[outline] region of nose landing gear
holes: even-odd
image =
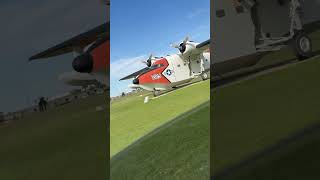
[[[159,91],[155,89],[153,91],[153,96],[156,97],[160,94],[160,91]]]

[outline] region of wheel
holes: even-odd
[[[153,96],[155,97],[159,95],[159,91],[155,90],[153,92]]]
[[[208,78],[208,74],[206,73],[202,73],[201,77],[203,81],[204,80],[207,80]]]
[[[294,37],[292,47],[293,45],[293,49],[296,55],[299,60],[304,60],[309,58],[312,57],[312,42],[310,38],[304,33],[302,32],[300,32]]]

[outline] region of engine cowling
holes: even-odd
[[[108,67],[109,61],[109,55],[110,53],[109,46],[110,48],[109,41],[102,40],[98,40],[100,41],[95,42],[86,52],[80,55],[73,60],[72,65],[74,70],[81,73],[88,73],[101,71],[106,71]]]
[[[134,78],[132,83],[135,84],[139,84],[139,80],[140,79],[136,78],[135,79]]]
[[[78,56],[73,60],[72,65],[73,69],[78,72],[83,73],[91,73],[93,69],[93,62],[94,64],[92,56],[88,53],[84,53],[84,54]]]

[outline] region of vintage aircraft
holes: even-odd
[[[86,32],[85,32],[74,37],[50,48],[33,56],[29,58],[30,61],[39,59],[48,58],[65,54],[73,52],[74,56],[74,59],[72,63],[72,66],[75,71],[81,73],[87,73],[93,76],[102,83],[108,85],[109,78],[108,73],[110,58],[109,56],[110,52],[110,22],[107,22]],[[109,1],[101,1],[108,6],[108,10],[110,5]]]
[[[119,80],[125,80],[133,78],[133,84],[129,85],[130,88],[141,88],[153,92],[155,97],[159,92],[159,91],[168,90],[176,87],[191,81],[191,80],[200,76],[204,79],[206,79],[209,77],[210,65],[210,54],[208,51],[210,44],[210,40],[200,43],[191,42],[187,36],[183,42],[178,45],[172,45],[172,47],[177,48],[181,53],[165,56],[167,57],[154,57],[151,55],[144,63],[148,66]]]
[[[291,47],[291,48],[299,60],[306,59],[313,56],[312,49],[312,42],[308,35],[317,30],[320,26],[320,0],[218,0],[214,2],[212,26],[212,41],[213,47],[211,51],[213,53],[212,68],[212,76],[224,74],[244,67],[255,65],[262,57],[270,52],[279,50],[285,47]]]

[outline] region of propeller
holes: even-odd
[[[174,44],[171,44],[171,47],[176,48],[180,51],[181,55],[182,54],[186,51],[186,46],[189,40],[189,39],[188,35],[183,41],[183,42],[178,45]]]
[[[142,60],[141,62],[147,65],[147,67],[150,67],[152,64],[152,59],[154,59],[153,54],[150,54],[149,58],[145,61]]]

